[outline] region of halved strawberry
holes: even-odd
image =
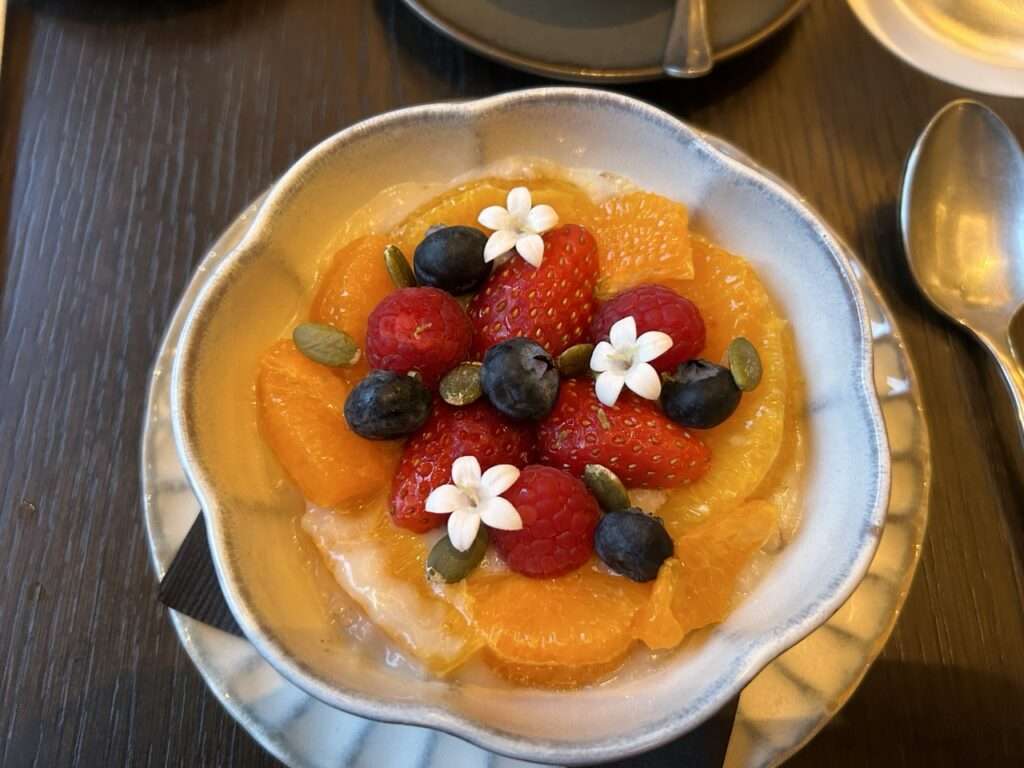
[[[392,487],[391,500],[391,515],[396,525],[421,533],[440,526],[445,522],[446,516],[426,512],[425,499],[433,489],[450,482],[452,463],[461,456],[475,456],[484,470],[496,464],[511,464],[522,468],[532,457],[534,438],[532,426],[511,421],[496,411],[483,399],[471,405],[458,408],[437,401],[430,419],[406,444]]]
[[[510,338],[527,337],[542,345],[551,355],[556,356],[570,346],[584,340],[588,332],[594,308],[593,293],[598,274],[597,245],[592,235],[579,225],[565,225],[544,235],[545,250],[541,267],[534,267],[521,258],[514,257],[491,276],[469,306],[469,316],[475,329],[474,352],[479,358],[494,344]]]
[[[538,428],[537,446],[541,463],[565,469],[577,475],[581,475],[587,464],[601,464],[615,472],[628,487],[666,488],[684,485],[702,476],[710,466],[711,450],[692,433],[667,419],[654,403],[624,391],[615,406],[607,407],[599,402],[590,379],[563,380],[555,409]]]

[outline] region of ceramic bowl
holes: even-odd
[[[888,502],[889,454],[871,372],[871,339],[863,300],[842,249],[806,204],[772,180],[726,156],[695,130],[651,106],[621,95],[581,88],[544,88],[462,103],[417,106],[372,118],[331,137],[307,153],[275,184],[243,241],[209,279],[187,320],[172,375],[172,415],[179,454],[204,510],[216,569],[227,601],[249,640],[282,675],[325,703],[362,716],[438,728],[508,756],[564,764],[599,762],[651,749],[697,726],[736,694],[765,664],[829,618],[862,578],[875,549]],[[802,526],[755,588],[726,621],[670,654],[597,686],[570,692],[519,689],[482,678],[454,682],[420,677],[371,653],[328,620],[314,576],[315,553],[296,527],[303,502],[283,477],[257,434],[252,384],[259,355],[307,306],[316,273],[338,242],[340,224],[380,190],[402,182],[443,182],[511,155],[542,156],[563,165],[608,170],[690,206],[693,228],[751,260],[792,322],[798,356],[807,375],[809,452]]]

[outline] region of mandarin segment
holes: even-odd
[[[387,271],[383,254],[388,239],[374,235],[357,238],[338,251],[329,268],[319,282],[309,316],[313,322],[326,324],[343,331],[353,338],[360,349],[365,351],[367,320],[373,309],[396,288]],[[368,370],[364,354],[347,377],[351,380],[364,374]]]
[[[697,432],[710,449],[714,459],[707,473],[697,482],[672,492],[659,513],[674,536],[696,521],[730,508],[746,499],[759,487],[778,457],[783,436],[789,379],[785,355],[786,328],[765,288],[750,265],[743,259],[695,237],[692,250],[696,277],[692,281],[676,283],[672,287],[696,303],[704,316],[707,336],[704,357],[715,362],[721,361],[730,342],[739,335],[749,339],[757,349],[763,365],[762,380],[756,389],[744,394],[736,411],[722,425]]]
[[[390,234],[392,239],[411,259],[417,245],[425,238],[428,229],[435,225],[476,227],[487,233],[490,232],[476,221],[481,211],[492,205],[505,206],[508,191],[517,186],[529,187],[533,205],[547,204],[555,209],[561,223],[576,223],[585,224],[597,218],[598,209],[581,189],[568,182],[550,179],[535,180],[487,178],[465,184],[421,206]]]
[[[590,566],[554,579],[531,579],[512,574],[476,573],[465,582],[465,608],[470,619],[488,645],[492,655],[506,664],[522,666],[589,667],[614,663],[623,656],[633,641],[632,626],[634,616],[650,595],[651,585],[638,584]]]
[[[691,278],[694,272],[688,228],[688,212],[683,204],[649,192],[634,191],[608,199],[601,207],[599,215],[589,223],[599,244],[600,276],[597,289],[599,298],[607,298],[625,289],[644,283],[660,283]]]
[[[256,386],[261,431],[285,471],[307,499],[320,506],[333,506],[355,498],[364,497],[389,485],[398,463],[400,446],[391,442],[376,442],[363,439],[350,430],[343,415],[344,404],[351,387],[342,377],[302,355],[291,341],[282,341],[271,347],[261,360]]]
[[[677,558],[672,557],[663,563],[654,584],[650,597],[634,617],[633,635],[653,650],[663,650],[673,648],[681,642],[685,634],[685,630],[676,617],[673,608],[673,601],[682,573],[682,566]]]
[[[686,532],[676,539],[676,554],[680,567],[672,600],[673,609],[683,634],[722,621],[730,612],[735,596],[737,581],[744,568],[774,531],[777,523],[777,511],[772,504],[762,501],[752,501],[717,515]]]
[[[386,496],[382,494],[365,504],[336,511],[312,508],[303,516],[302,526],[315,543],[337,582],[383,632],[434,674],[443,675],[458,667],[482,645],[479,637],[457,610],[432,592],[424,576],[425,561],[428,552],[427,539],[393,528],[388,517]]]

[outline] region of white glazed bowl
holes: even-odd
[[[262,655],[289,680],[328,704],[362,716],[441,729],[512,757],[555,763],[592,763],[641,752],[673,739],[704,721],[741,689],[765,664],[824,622],[852,591],[867,569],[885,517],[889,484],[889,454],[871,372],[871,340],[861,295],[842,251],[813,212],[779,184],[724,155],[697,132],[657,109],[625,96],[582,88],[543,88],[469,102],[409,108],[367,120],[322,142],[291,168],[272,189],[246,237],[206,284],[186,323],[172,377],[172,413],[179,454],[206,515],[212,554],[225,596],[240,626]],[[339,224],[380,190],[402,182],[444,182],[510,155],[540,156],[564,165],[608,170],[689,205],[694,228],[752,261],[791,321],[807,385],[810,446],[802,526],[751,595],[719,626],[643,671],[571,693],[517,689],[485,682],[422,679],[385,664],[331,624],[316,597],[317,587],[295,523],[303,504],[276,467],[256,433],[251,389],[259,355],[307,303],[319,257],[335,248]]]

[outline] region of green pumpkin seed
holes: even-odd
[[[401,249],[397,245],[389,244],[384,249],[384,258],[387,271],[393,282],[399,289],[411,287],[415,287],[417,283],[414,273]]]
[[[726,355],[726,363],[730,370],[737,386],[742,391],[751,391],[757,387],[762,377],[762,364],[758,352],[751,342],[742,337],[737,337],[729,345]]]
[[[597,500],[602,509],[606,512],[613,512],[628,509],[631,505],[628,494],[623,484],[614,472],[602,465],[588,463],[583,474],[583,479],[589,491]]]
[[[462,580],[480,564],[487,550],[489,539],[486,528],[481,526],[475,540],[467,551],[462,552],[455,548],[447,535],[440,539],[430,551],[426,565],[426,573],[428,580],[437,583],[454,583]]]
[[[562,376],[569,378],[581,376],[590,372],[590,362],[594,348],[593,344],[582,343],[574,345],[565,350],[557,359],[557,366]]]
[[[440,383],[439,390],[442,399],[447,403],[454,406],[462,406],[470,404],[479,399],[482,395],[481,380],[481,373],[482,365],[477,362],[464,362],[447,373]]]
[[[305,323],[296,327],[293,332],[293,340],[300,351],[309,358],[324,365],[335,367],[348,366],[357,362],[360,357],[360,349],[349,335],[328,325],[313,323]]]

